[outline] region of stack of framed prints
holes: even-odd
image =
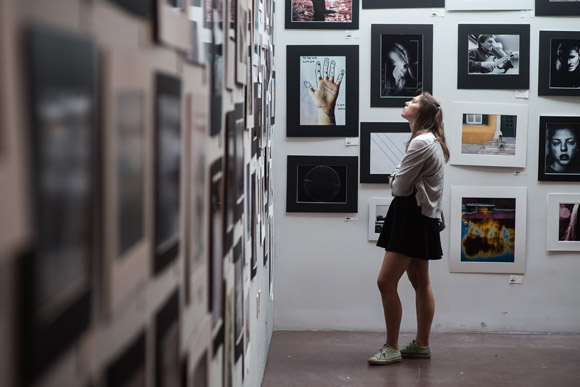
[[[538,80],[538,95],[543,96],[580,96],[580,31],[540,31],[539,61]]]
[[[580,2],[577,0],[535,0],[535,16],[576,16],[580,15]]]
[[[360,183],[367,183],[388,184],[390,175],[401,161],[406,153],[406,144],[410,137],[410,127],[408,123],[397,123],[361,122],[360,137]]]
[[[579,144],[580,134],[580,117],[548,116],[540,116],[539,138],[538,181],[580,181],[580,148]]]
[[[359,28],[359,0],[346,0],[332,1],[328,2],[324,0],[287,0],[285,10],[286,17],[285,24],[285,29],[346,29],[353,30]]]
[[[580,251],[580,220],[579,216],[580,200],[580,194],[547,194],[547,251]]]

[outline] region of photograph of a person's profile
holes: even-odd
[[[559,226],[558,241],[580,241],[580,222],[579,213],[580,203],[559,203]]]
[[[347,90],[346,85],[346,56],[300,56],[300,95],[300,125],[346,125],[346,96]]]
[[[574,122],[546,122],[540,129],[543,140],[540,145],[544,145],[544,157],[540,161],[540,169],[546,177],[562,178],[569,177],[577,177],[573,180],[580,180],[580,158],[579,153],[580,147],[578,143],[580,136],[580,122]],[[541,120],[547,117],[540,117]]]
[[[423,71],[422,67],[423,59],[423,35],[381,34],[381,41],[380,98],[387,98],[393,96],[407,96],[412,97],[421,93],[423,84]]]
[[[550,44],[550,69],[549,88],[565,88],[580,89],[580,39],[551,39]]]
[[[519,75],[519,66],[520,36],[515,34],[469,34],[468,39],[468,74],[472,75],[476,74],[515,75]]]
[[[463,118],[461,137],[461,154],[468,154],[499,155],[514,156],[516,153],[516,139],[517,115],[483,114],[476,114],[464,113]]]

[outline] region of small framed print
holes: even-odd
[[[579,144],[580,136],[580,117],[550,116],[540,116],[539,133],[539,138],[538,181],[580,181],[580,148]]]
[[[328,2],[324,0],[286,0],[286,12],[285,29],[342,29],[355,30],[359,28],[359,0],[348,0],[332,1]]]
[[[522,24],[518,25],[480,24],[459,24],[458,29],[458,89],[529,89],[530,34],[530,26]]]
[[[155,8],[156,21],[155,26],[155,39],[161,43],[186,53],[191,49],[191,27],[189,17],[189,6],[190,0],[151,0],[156,3]]]
[[[580,96],[580,31],[540,31],[538,83],[538,95],[543,96]]]
[[[354,213],[358,212],[358,158],[354,156],[287,156],[287,195],[286,212],[335,212]]]
[[[472,10],[480,10],[484,11],[499,10],[528,10],[533,8],[533,0],[445,0],[445,8],[449,11]]]
[[[298,46],[288,45],[287,50],[287,137],[353,137],[358,135],[359,67],[359,47],[354,45]]]
[[[576,16],[580,15],[580,0],[535,0],[535,16]]]
[[[450,272],[497,273],[508,273],[517,274],[525,272],[526,228],[526,187],[516,187],[456,186],[451,188],[451,207],[450,234],[450,253],[449,266]]]
[[[580,219],[579,215],[580,203],[580,194],[547,194],[547,251],[580,251]]]
[[[432,92],[433,40],[433,25],[427,25],[374,24],[371,27],[371,45],[372,49],[371,56],[371,107],[403,107],[405,102],[425,91]]]
[[[368,232],[368,241],[377,241],[382,231],[388,210],[393,198],[373,198],[369,199],[369,209]]]
[[[360,137],[360,182],[365,183],[388,184],[390,175],[401,161],[406,153],[406,144],[411,137],[409,123],[365,122],[361,122]]]
[[[145,387],[147,378],[146,371],[146,336],[144,331],[140,331],[136,336],[108,366],[105,373],[106,387],[124,387],[128,386],[135,387]]]
[[[524,168],[526,164],[527,142],[527,126],[528,106],[521,104],[501,104],[467,103],[457,102],[453,104],[450,143],[452,148],[450,163],[456,165],[470,165]]]
[[[362,0],[362,9],[378,9],[401,8],[430,8],[445,7],[445,0]]]

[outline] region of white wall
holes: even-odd
[[[360,122],[387,122],[402,121],[399,108],[370,108],[370,82],[371,24],[433,24],[434,40],[433,93],[441,101],[446,117],[448,138],[453,128],[449,123],[452,102],[524,103],[529,105],[527,151],[527,167],[516,177],[513,168],[446,166],[444,211],[448,220],[450,211],[450,187],[456,185],[481,186],[527,187],[526,269],[522,285],[508,283],[509,274],[474,274],[450,273],[448,267],[450,246],[449,228],[441,233],[444,258],[431,264],[431,273],[436,302],[433,332],[579,332],[580,326],[580,253],[552,253],[546,251],[546,193],[580,193],[580,183],[537,182],[538,115],[580,115],[580,97],[537,97],[539,30],[578,30],[580,19],[563,17],[533,17],[533,12],[526,14],[519,11],[487,12],[444,12],[444,17],[431,17],[431,9],[360,10],[359,39],[345,39],[345,31],[315,30],[283,30],[284,12],[277,12],[276,48],[278,81],[277,132],[275,136],[274,187],[279,199],[275,202],[276,231],[275,300],[274,329],[337,330],[385,330],[384,319],[376,280],[384,250],[367,241],[368,199],[372,197],[390,197],[388,185],[359,184],[358,220],[346,222],[343,214],[327,214],[285,213],[286,155],[359,155],[359,147],[345,147],[345,138],[286,138],[285,133],[286,111],[286,44],[358,44],[360,48]],[[516,98],[515,90],[457,90],[457,24],[531,24],[531,51],[529,100]],[[403,277],[400,288],[403,311],[402,332],[415,330],[414,294],[408,281]]]

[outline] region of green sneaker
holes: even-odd
[[[390,364],[394,363],[401,362],[402,358],[401,355],[401,351],[393,349],[390,345],[384,344],[383,348],[376,353],[375,355],[368,359],[368,363],[372,364],[381,365]]]
[[[399,349],[401,354],[403,358],[418,358],[427,359],[431,357],[431,351],[430,347],[424,347],[418,346],[414,339],[407,347]]]

